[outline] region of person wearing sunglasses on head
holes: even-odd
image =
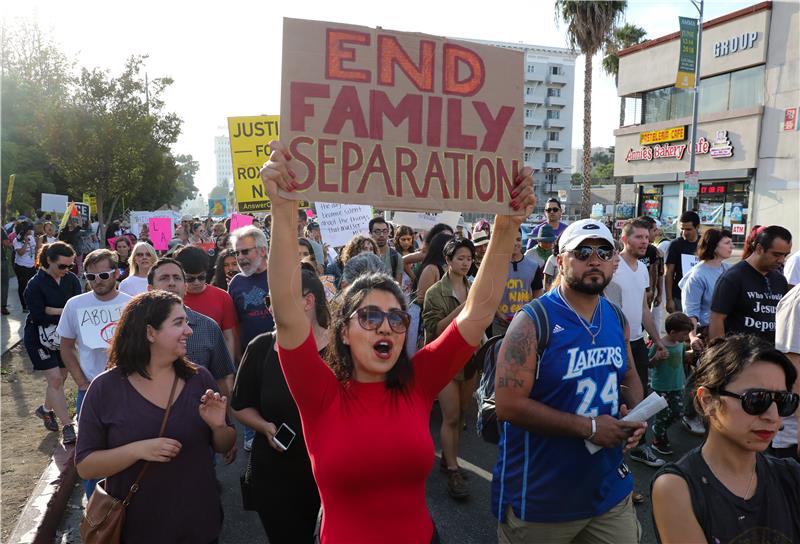
[[[91,290],[85,293],[69,299],[64,307],[57,331],[61,339],[60,350],[61,357],[67,369],[78,387],[76,403],[76,413],[79,417],[84,398],[91,381],[106,369],[108,362],[108,348],[118,320],[125,306],[132,297],[119,291],[116,283],[119,276],[117,253],[106,249],[99,249],[91,252],[85,257],[83,265],[85,278]],[[91,496],[97,480],[84,480],[84,487],[87,499]]]
[[[763,455],[781,425],[781,418],[791,416],[798,408],[798,394],[792,392],[797,376],[796,369],[785,355],[763,340],[751,335],[735,335],[726,338],[713,340],[703,354],[693,379],[694,404],[706,422],[708,431],[703,445],[691,451],[675,464],[668,464],[657,473],[652,484],[653,514],[657,533],[661,543],[710,542],[724,544],[731,542],[800,542],[800,464],[793,459],[780,459]]]
[[[271,280],[282,288],[271,292],[272,309],[276,321],[279,360],[300,412],[304,433],[323,506],[321,542],[434,542],[439,540],[426,505],[425,484],[434,457],[428,417],[435,397],[467,362],[479,344],[501,298],[510,255],[518,228],[536,201],[532,192],[532,170],[526,167],[514,181],[508,213],[521,215],[497,215],[494,234],[481,270],[471,288],[463,310],[436,340],[424,347],[410,360],[404,346],[410,320],[402,290],[390,276],[381,273],[360,276],[348,287],[333,317],[326,365],[320,357],[311,324],[297,300],[301,297],[296,235],[297,202],[282,196],[297,189],[287,150],[280,142],[272,141],[270,161],[260,171],[266,192],[271,200],[273,220],[269,269]]]
[[[44,372],[47,384],[44,403],[35,409],[35,415],[41,419],[46,429],[57,433],[59,429],[56,417],[60,420],[63,426],[62,434],[63,444],[73,444],[76,439],[73,419],[68,408],[64,391],[64,384],[68,374],[59,352],[56,330],[65,305],[70,298],[81,294],[82,290],[79,280],[69,269],[74,265],[75,251],[70,245],[60,241],[42,246],[37,259],[39,266],[37,273],[31,278],[24,291],[24,298],[29,311],[24,328],[23,339],[26,350],[33,364],[34,370]]]

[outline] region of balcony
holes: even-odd
[[[563,167],[563,165],[559,162],[547,161],[542,162],[542,167],[544,171],[551,170],[556,170],[561,171]]]
[[[540,116],[534,116],[530,117],[524,117],[524,126],[542,127],[544,124],[544,119]]]
[[[565,120],[550,118],[545,120],[544,128],[555,128],[560,129],[565,128]]]
[[[542,96],[538,96],[535,94],[525,94],[523,98],[524,103],[527,104],[543,105],[546,99]]]
[[[547,150],[563,150],[565,147],[563,143],[559,141],[546,140],[544,143],[544,149]]]
[[[551,85],[563,86],[567,84],[567,79],[565,75],[561,74],[548,74],[547,79],[547,83]]]
[[[535,71],[533,72],[527,72],[527,67],[524,75],[525,81],[544,82],[546,78],[544,73]]]
[[[548,96],[545,100],[545,106],[557,106],[562,107],[566,106],[566,99],[562,97],[558,96]]]

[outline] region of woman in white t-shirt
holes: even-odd
[[[17,224],[15,228],[16,236],[13,242],[14,256],[13,268],[18,282],[18,295],[24,312],[28,311],[26,303],[24,299],[24,292],[28,282],[36,273],[35,261],[37,246],[33,225],[26,221]]]
[[[148,286],[147,277],[149,270],[157,260],[157,255],[154,248],[149,243],[140,241],[135,244],[130,256],[129,265],[129,276],[120,283],[119,290],[131,296],[135,296],[146,291]]]

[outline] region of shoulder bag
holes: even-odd
[[[119,500],[108,493],[105,489],[105,479],[99,481],[86,506],[84,516],[80,524],[80,533],[83,544],[119,544],[121,540],[121,535],[125,520],[125,510],[132,498],[139,488],[139,484],[150,463],[146,462],[142,468],[124,500]],[[173,382],[167,407],[160,427],[159,438],[163,436],[172,405],[173,400],[179,377],[176,375]]]

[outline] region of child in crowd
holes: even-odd
[[[674,312],[667,317],[665,323],[666,334],[661,338],[667,349],[667,355],[657,359],[655,344],[650,348],[649,355],[651,367],[649,371],[650,388],[667,400],[668,407],[657,414],[652,427],[654,436],[652,448],[663,455],[669,455],[673,453],[667,433],[668,428],[682,417],[684,408],[683,399],[685,380],[684,362],[688,355],[685,350],[685,343],[688,339],[689,334],[694,328],[692,321],[686,314],[679,312]]]

